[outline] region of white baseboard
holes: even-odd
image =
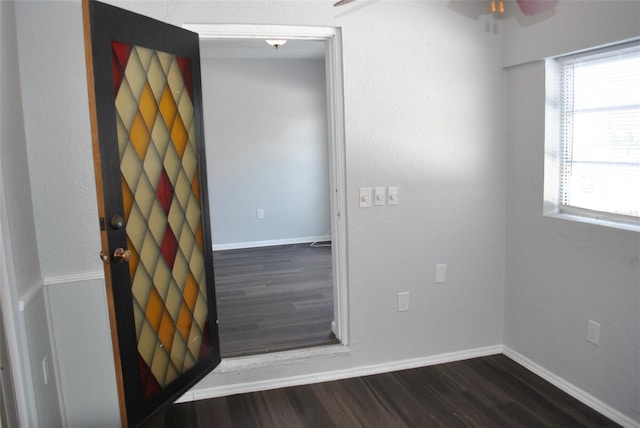
[[[511,349],[502,345],[496,345],[487,347],[392,362],[310,374],[258,381],[211,387],[189,391],[176,401],[178,403],[225,396],[330,381],[370,375],[447,363],[502,353],[514,361],[620,425],[630,428],[640,428],[640,423],[623,414],[605,403]],[[307,349],[222,360],[221,369],[225,372],[241,371],[271,364],[276,360],[283,364],[299,361],[304,361],[314,357],[325,357],[348,353],[348,348],[341,345],[335,345],[328,347],[318,348],[317,352]]]
[[[243,242],[226,244],[213,244],[212,247],[213,251],[218,251],[238,249],[253,248],[273,246],[295,244],[308,243],[331,240],[331,237],[327,235],[320,235],[322,236],[301,237],[284,239],[260,241]]]
[[[498,354],[502,353],[502,345],[492,346],[431,356],[337,370],[265,380],[256,382],[247,382],[211,387],[189,391],[175,402],[184,402],[273,389],[296,386],[384,373],[427,366]],[[240,372],[250,367],[260,366],[262,361],[276,358],[279,353],[274,353],[236,359],[223,360],[223,364],[227,361],[233,366],[233,370]],[[310,359],[309,350],[304,349],[297,351],[287,351],[286,362],[303,361]],[[341,345],[333,345],[336,354],[345,354],[345,347]],[[322,351],[320,356],[328,357],[327,352]],[[224,372],[230,371],[228,367],[223,367]],[[299,353],[299,358],[296,358],[296,353]]]
[[[552,384],[581,402],[624,427],[633,428],[640,428],[640,422],[632,419],[593,396],[562,378],[508,347],[504,346],[504,354],[511,359]]]

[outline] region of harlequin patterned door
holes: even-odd
[[[173,401],[220,363],[213,277],[213,270],[204,160],[200,70],[197,34],[98,2],[85,1],[84,8],[88,76],[102,245],[101,255],[104,263],[122,421],[123,425],[140,425],[164,405]]]

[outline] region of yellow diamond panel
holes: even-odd
[[[165,124],[167,124],[167,128],[172,128],[173,123],[177,113],[177,106],[172,94],[168,86],[164,90],[160,102],[160,111]]]

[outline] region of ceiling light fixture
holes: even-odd
[[[274,47],[275,47],[276,50],[281,46],[287,43],[287,40],[281,39],[269,39],[265,40],[266,43]]]
[[[490,10],[492,13],[496,13],[497,11],[501,14],[504,13],[504,4],[503,0],[499,0],[497,9],[496,6],[496,2],[495,0],[491,0],[490,5]]]

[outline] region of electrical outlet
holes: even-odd
[[[600,324],[594,321],[590,320],[588,322],[587,340],[591,343],[595,345],[599,345],[600,328]]]
[[[399,312],[404,311],[408,311],[409,309],[409,292],[399,292],[397,296],[397,311]]]
[[[257,209],[256,211],[256,215],[257,219],[264,219],[264,209]]]

